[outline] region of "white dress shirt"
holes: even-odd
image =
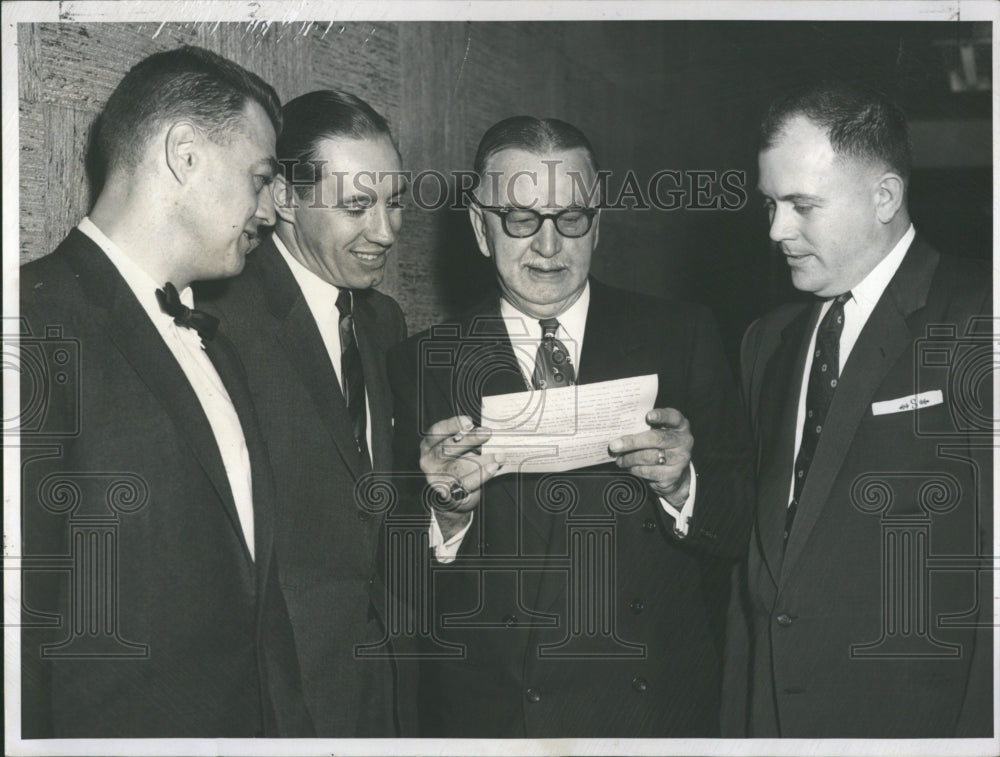
[[[543,331],[538,319],[523,313],[501,297],[500,312],[524,378],[527,390],[531,388],[537,352]],[[565,346],[570,355],[574,370],[578,371],[583,348],[586,322],[590,300],[589,280],[579,298],[565,311],[558,316],[559,326],[556,336]],[[473,523],[471,518],[466,526],[445,542],[436,518],[432,516],[430,530],[430,546],[434,549],[437,560],[442,563],[449,563],[454,560],[465,535]],[[674,519],[676,534],[686,537],[695,502],[696,479],[693,463],[689,467],[690,487],[688,496],[682,508],[677,509],[660,496],[659,500],[664,511]]]
[[[901,264],[915,236],[915,230],[912,224],[893,248],[860,283],[851,290],[851,297],[844,303],[844,322],[839,344],[839,358],[838,375],[842,374],[850,354],[866,323],[882,295]],[[815,351],[816,335],[823,317],[832,305],[832,299],[824,302],[812,333],[805,361],[796,419],[796,432],[792,463],[792,471],[801,444],[809,377]],[[794,491],[794,473],[790,483],[788,505],[792,502]]]
[[[276,233],[272,237],[274,244],[288,265],[302,293],[306,303],[318,327],[330,361],[334,368],[339,387],[343,390],[342,367],[342,358],[340,334],[340,313],[335,303],[340,291],[336,286],[322,279],[293,257]],[[372,426],[368,390],[365,394],[366,428],[366,439],[370,455],[372,448]],[[355,330],[355,342],[359,344]]]
[[[187,378],[207,418],[220,453],[242,530],[250,555],[254,557],[254,524],[251,465],[241,424],[229,394],[204,348],[201,338],[195,330],[177,325],[172,317],[162,311],[154,292],[167,282],[156,282],[99,229],[89,218],[85,217],[77,228],[98,245],[116,268],[147,314]],[[188,287],[179,293],[182,301],[188,307],[194,306],[192,289]]]

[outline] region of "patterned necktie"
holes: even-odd
[[[355,439],[358,451],[367,469],[371,469],[372,465],[367,444],[365,387],[361,358],[355,336],[353,314],[353,293],[346,289],[340,289],[336,302],[339,313],[339,330],[341,346],[341,378],[343,393],[352,425],[352,432]]]
[[[839,342],[843,329],[844,305],[852,295],[848,292],[835,298],[817,329],[815,348],[808,383],[805,415],[800,446],[795,462],[793,496],[786,513],[786,520],[783,538],[787,542],[796,513],[803,486],[811,464],[839,378]]]
[[[565,346],[556,336],[559,326],[558,320],[553,318],[539,320],[542,330],[542,339],[538,347],[532,381],[534,389],[555,388],[569,386],[575,384],[575,373],[568,351]]]
[[[172,283],[167,282],[162,289],[156,289],[156,297],[162,312],[174,318],[174,322],[179,326],[195,330],[203,340],[208,341],[214,337],[219,323],[218,319],[202,311],[189,308],[182,302],[178,292]]]

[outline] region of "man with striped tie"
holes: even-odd
[[[614,289],[588,276],[600,224],[599,193],[580,196],[598,177],[597,159],[585,135],[564,121],[521,116],[496,123],[481,140],[474,167],[481,180],[468,211],[480,251],[494,263],[499,292],[466,315],[407,341],[390,354],[390,378],[396,398],[396,452],[398,468],[421,472],[440,495],[428,524],[433,564],[432,641],[447,653],[424,663],[421,703],[424,736],[501,738],[711,736],[717,734],[725,577],[744,545],[749,524],[749,447],[731,376],[711,316],[701,308]],[[482,397],[587,384],[652,374],[657,378],[657,396],[643,432],[608,440],[607,462],[551,477],[503,469],[503,459],[479,450],[491,434],[480,408]],[[596,560],[575,565],[575,531],[582,523],[601,532]],[[629,492],[626,506],[612,492]]]
[[[217,314],[243,357],[275,473],[278,507],[275,529],[281,582],[287,600],[303,675],[303,689],[320,737],[391,737],[400,735],[394,665],[386,656],[360,657],[355,649],[381,641],[386,604],[379,552],[383,518],[355,494],[358,482],[373,471],[391,471],[392,406],[385,370],[386,350],[407,336],[403,313],[394,299],[373,289],[381,282],[390,252],[402,223],[400,157],[385,119],[366,102],[348,93],[323,89],[298,96],[283,107],[284,127],[276,144],[281,171],[274,183],[276,230],[249,259],[244,273],[205,303]]]

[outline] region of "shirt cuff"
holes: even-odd
[[[429,546],[433,551],[436,559],[439,563],[448,564],[454,561],[464,538],[472,524],[474,515],[470,512],[470,518],[466,526],[456,533],[449,539],[445,541],[439,525],[436,518],[436,514],[432,510],[432,515],[429,530]]]
[[[689,524],[693,513],[696,491],[696,474],[692,461],[689,465],[690,483],[688,496],[681,509],[679,510],[661,497],[658,498],[664,511],[675,520],[674,533],[681,539],[688,535]]]

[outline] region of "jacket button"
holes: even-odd
[[[648,683],[646,679],[642,677],[637,677],[632,678],[632,687],[636,692],[643,693],[647,691],[648,687]]]
[[[643,520],[642,529],[647,532],[652,532],[656,530],[657,526],[656,521],[650,518]]]
[[[643,612],[645,606],[643,600],[639,598],[631,600],[629,606],[632,612],[637,615]]]
[[[528,688],[525,692],[526,699],[531,703],[537,703],[541,700],[541,696],[540,692],[536,689],[532,688]]]
[[[504,626],[508,628],[516,626],[518,623],[518,617],[512,614],[508,614],[503,617],[502,622]]]
[[[779,625],[786,627],[792,625],[793,620],[789,615],[782,613],[777,616],[776,620]]]

